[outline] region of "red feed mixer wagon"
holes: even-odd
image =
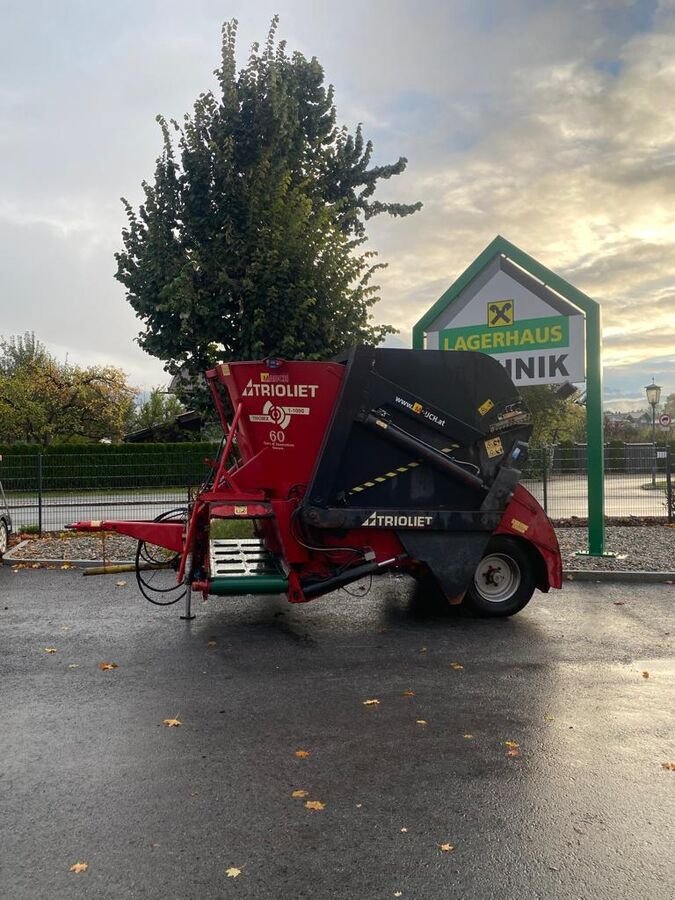
[[[562,586],[561,558],[555,532],[540,505],[519,482],[531,431],[529,411],[501,364],[481,353],[378,349],[360,346],[331,362],[289,361],[277,358],[220,365],[206,374],[225,437],[208,478],[185,509],[172,511],[153,521],[77,522],[71,529],[119,532],[137,538],[136,573],[140,589],[150,601],[164,605],[186,598],[186,617],[190,617],[190,591],[225,596],[286,593],[290,602],[304,602],[369,576],[393,570],[431,577],[451,603],[465,602],[481,614],[506,617],[524,608],[536,588],[543,591]],[[251,520],[250,537],[236,540],[218,538],[222,520]],[[160,584],[152,581],[160,569],[165,580]]]

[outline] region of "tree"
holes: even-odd
[[[180,413],[185,412],[185,408],[175,395],[167,393],[157,386],[151,392],[148,398],[142,402],[134,409],[130,418],[130,428],[135,430],[150,429],[173,422]]]
[[[48,363],[49,357],[46,348],[36,337],[34,332],[26,332],[18,336],[13,335],[8,338],[0,337],[0,375],[11,376],[27,365],[37,366]]]
[[[83,368],[59,362],[49,355],[41,343],[28,333],[20,338],[0,339],[0,440],[4,443],[24,442],[46,445],[58,440],[120,438],[132,404],[135,391],[127,385],[124,373],[117,368],[96,366]]]
[[[562,399],[557,395],[555,386],[539,385],[537,386],[519,388],[530,410],[533,426],[532,445],[537,446],[544,446],[553,444],[559,441],[570,440],[580,441],[585,437],[585,410],[571,399]]]
[[[664,403],[663,412],[671,415],[671,417],[675,417],[675,392],[667,395]]]
[[[375,253],[365,250],[365,220],[382,213],[405,217],[422,206],[382,202],[372,199],[378,182],[403,172],[408,161],[403,157],[391,165],[371,165],[373,148],[358,126],[354,134],[337,125],[332,87],[325,87],[321,64],[296,52],[289,56],[283,41],[276,43],[276,16],[263,49],[254,44],[246,65],[237,73],[235,62],[236,19],[223,25],[221,66],[216,71],[220,94],[202,93],[181,125],[158,116],[164,146],[156,165],[153,184],[143,182],[144,201],[137,212],[123,199],[129,223],[122,233],[124,250],[116,254],[118,279],[144,327],[137,340],[148,353],[166,361],[167,372],[198,375],[219,361],[278,355],[288,358],[327,358],[354,343],[378,344],[394,328],[372,324],[371,309],[380,297],[371,277],[383,264],[373,262]]]

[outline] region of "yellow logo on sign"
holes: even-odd
[[[267,372],[261,372],[260,375],[260,381],[263,382],[267,382],[269,379],[269,373]]]
[[[489,327],[513,325],[514,321],[514,302],[512,299],[493,301],[487,304],[487,323]]]
[[[413,413],[414,411],[417,415],[418,414],[423,410],[423,405],[418,402],[415,402],[412,407]]]

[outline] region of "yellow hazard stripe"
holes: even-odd
[[[347,494],[352,494],[359,493],[383,483],[389,478],[394,478],[420,465],[418,461],[411,461],[409,464],[399,467],[394,471],[390,471],[378,476],[373,476],[373,480],[365,482],[359,485],[352,487]]]

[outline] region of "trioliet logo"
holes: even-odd
[[[279,397],[302,398],[315,398],[318,390],[318,385],[314,384],[263,383],[257,383],[250,379],[242,392],[242,396],[247,397],[253,396],[258,397]]]
[[[415,528],[428,527],[433,522],[433,517],[425,515],[392,515],[373,512],[362,524],[362,527],[402,527]]]

